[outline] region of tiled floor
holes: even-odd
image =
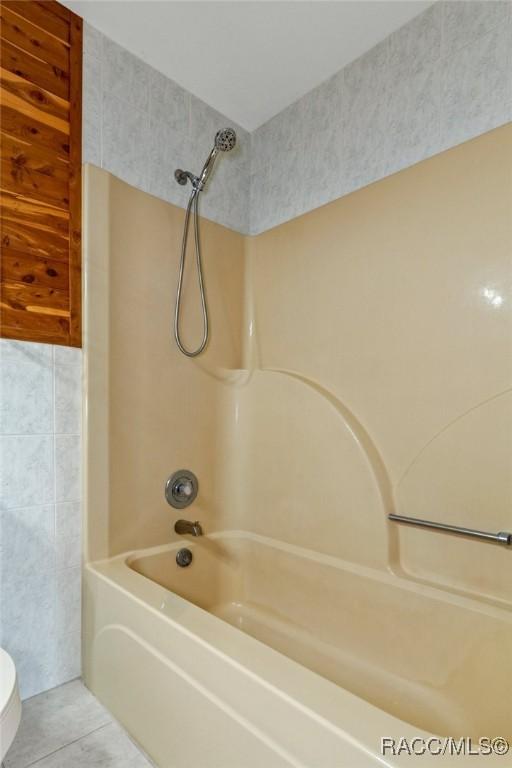
[[[6,768],[80,768],[151,768],[152,764],[130,739],[121,727],[80,681],[76,680],[27,700],[23,704],[22,722],[16,738],[4,761]]]

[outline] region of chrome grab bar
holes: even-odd
[[[512,546],[512,533],[503,531],[496,533],[482,531],[474,529],[420,519],[394,514],[389,514],[388,519],[395,522],[441,531],[492,542],[506,546]]]

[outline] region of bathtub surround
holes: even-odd
[[[190,761],[205,768],[312,766],[381,766],[380,737],[444,735],[481,737],[496,727],[510,741],[510,645],[512,634],[511,550],[487,543],[398,526],[386,518],[391,511],[490,531],[510,528],[512,403],[509,343],[512,333],[509,275],[511,270],[512,126],[508,124],[252,238],[205,220],[203,231],[212,256],[204,263],[212,323],[212,343],[195,362],[183,357],[169,337],[169,288],[180,254],[168,245],[183,223],[183,209],[158,200],[91,166],[86,169],[87,299],[85,312],[88,419],[86,429],[87,501],[84,627],[84,681],[161,766]],[[166,478],[182,466],[196,472],[200,490],[187,518],[200,521],[206,535],[191,539],[172,530],[179,515],[163,498]],[[196,297],[188,291],[183,305],[185,330],[196,337],[202,332]],[[175,563],[176,550],[185,545],[194,554],[190,569]],[[138,254],[149,239],[152,245],[152,274]],[[490,688],[494,694],[484,709],[480,703]]]
[[[0,416],[1,486],[0,524],[1,560],[0,591],[0,643],[14,658],[19,676],[21,695],[25,698],[52,687],[80,674],[80,624],[81,514],[80,510],[81,374],[81,350],[35,343],[0,340],[1,411]]]
[[[202,242],[208,245],[208,258],[203,259],[212,334],[207,350],[194,363],[179,352],[171,333],[172,305],[180,253],[171,244],[183,229],[184,210],[135,189],[102,170],[90,166],[85,169],[87,202],[84,213],[91,224],[87,230],[86,285],[88,294],[94,297],[95,310],[87,313],[88,343],[85,348],[88,394],[88,418],[97,428],[86,448],[88,506],[97,507],[99,521],[87,525],[86,551],[88,560],[131,549],[141,530],[147,547],[152,545],[157,537],[173,535],[172,528],[178,517],[163,497],[165,481],[176,470],[187,467],[198,476],[202,497],[215,499],[215,511],[221,515],[224,501],[223,489],[229,491],[224,460],[233,448],[230,419],[225,410],[233,407],[221,377],[211,376],[212,360],[227,372],[243,368],[242,330],[244,322],[245,267],[243,235],[207,220],[202,222]],[[184,345],[193,347],[203,330],[199,296],[191,259],[186,266],[182,311],[182,334]],[[152,270],[133,245],[142,238],[152,246]],[[200,520],[208,527],[214,522],[209,513]],[[178,413],[181,422],[177,433],[175,420]],[[108,424],[111,435],[107,440],[104,425]],[[134,308],[146,306],[143,316]],[[118,392],[115,403],[110,399],[114,391]],[[114,362],[111,349],[119,350]],[[134,429],[140,437],[134,443]],[[156,517],[147,510],[158,510]],[[130,380],[134,386],[121,385]],[[155,342],[147,344],[148,335]],[[116,290],[122,284],[127,290]]]
[[[87,309],[89,394],[88,485],[89,501],[88,558],[94,560],[169,541],[175,516],[163,496],[163,483],[172,472],[184,466],[198,475],[200,491],[193,513],[207,531],[238,527],[373,568],[400,570],[495,601],[512,601],[507,571],[511,554],[507,549],[386,523],[387,510],[484,530],[507,530],[511,467],[507,460],[510,372],[508,341],[512,332],[507,282],[510,266],[510,159],[512,127],[507,125],[256,237],[245,237],[205,220],[204,238],[212,256],[204,262],[212,325],[211,343],[195,365],[179,353],[169,333],[169,286],[175,278],[180,254],[168,244],[182,224],[183,210],[153,199],[93,167],[87,169],[86,227],[89,239],[86,280],[93,307]],[[183,326],[189,343],[202,334],[197,292],[185,293]],[[152,238],[154,271],[149,275],[138,255],[142,243]],[[446,455],[457,456],[448,475],[443,469]],[[491,444],[496,450],[495,462],[485,458]]]

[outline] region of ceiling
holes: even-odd
[[[431,4],[428,0],[260,0],[256,2],[249,0],[64,0],[65,4],[106,35],[248,130],[254,129],[373,46]]]

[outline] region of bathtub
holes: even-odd
[[[271,768],[288,765],[309,768],[349,768],[419,764],[474,765],[484,759],[503,766],[512,764],[512,757],[435,757],[382,754],[381,739],[450,737],[503,737],[512,742],[512,618],[507,610],[405,580],[392,574],[361,567],[251,533],[229,531],[124,555],[86,565],[84,604],[84,680],[161,768]],[[185,545],[194,553],[190,567],[177,567],[176,551]]]

